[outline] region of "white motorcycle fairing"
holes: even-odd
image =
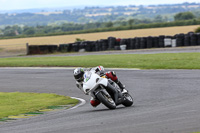
[[[87,95],[91,92],[95,90],[99,85],[103,85],[103,86],[107,87],[108,81],[108,79],[100,77],[99,75],[92,71],[91,73],[91,71],[87,71],[87,73],[86,71],[84,75],[83,90],[86,95]]]

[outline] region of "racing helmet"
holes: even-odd
[[[84,73],[84,69],[82,68],[76,68],[74,71],[74,79],[75,77],[76,81],[81,82],[84,80],[84,76],[83,78]]]

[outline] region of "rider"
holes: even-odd
[[[110,71],[105,73],[104,70],[103,66],[99,66],[92,68],[88,69],[80,68],[76,68],[74,71],[74,78],[76,79],[76,83],[77,87],[83,91],[83,84],[84,76],[83,78],[85,71],[95,71],[96,73],[97,74],[101,76],[104,75],[106,75],[107,78],[110,79],[116,83],[117,83],[120,88],[122,93],[127,92],[125,89],[125,85],[122,84],[117,77],[114,71]],[[100,103],[96,98],[92,97],[90,102],[93,107],[95,107],[99,105]],[[115,101],[117,101],[118,96],[117,95]],[[112,88],[115,88],[111,86],[109,86]]]

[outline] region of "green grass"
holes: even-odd
[[[0,119],[3,118],[13,115],[17,115],[25,113],[37,111],[39,110],[48,108],[50,106],[64,105],[71,104],[77,104],[78,102],[78,100],[74,99],[69,98],[71,97],[62,96],[54,94],[40,93],[21,93],[17,92],[7,93],[0,92]]]
[[[85,67],[93,67],[99,65],[101,65],[108,68],[108,67],[117,68],[130,68],[151,69],[200,69],[200,53],[162,53],[160,54],[131,54],[109,55],[99,55],[79,56],[57,57],[34,57],[26,58],[22,57],[12,58],[0,58],[0,67],[39,67],[48,67],[52,66],[61,67],[76,67],[80,66]]]

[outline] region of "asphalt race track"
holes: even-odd
[[[115,110],[110,110],[102,105],[94,109],[89,103],[90,97],[85,95],[75,86],[75,82],[72,75],[72,70],[66,69],[20,69],[0,68],[0,92],[13,92],[18,91],[23,92],[54,93],[82,98],[86,100],[86,104],[74,109],[62,110],[55,112],[51,112],[41,115],[29,118],[21,119],[4,123],[0,123],[0,133],[134,133],[190,133],[200,131],[200,105],[199,107],[200,99],[200,70],[116,70],[119,77],[133,96],[135,101],[134,106],[127,108],[120,106]]]

